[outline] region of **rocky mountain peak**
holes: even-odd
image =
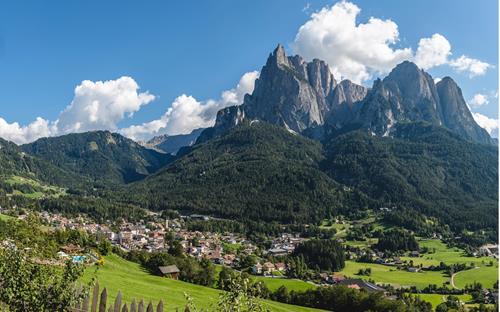
[[[278,44],[278,45],[269,57],[268,60],[268,64],[284,65],[288,66],[288,59],[286,55],[284,47],[280,44]]]
[[[463,97],[461,89],[453,79],[449,77],[444,77],[436,86],[440,101],[440,107],[442,115],[443,124],[452,131],[467,139],[483,143],[493,144],[493,141],[487,132],[476,123]]]
[[[309,133],[312,128],[315,133],[326,133],[331,132],[324,127],[339,129],[349,125],[348,129],[359,127],[365,128],[378,135],[389,136],[397,123],[426,122],[436,126],[443,126],[470,140],[486,143],[492,142],[490,136],[476,124],[464,100],[460,89],[451,78],[445,78],[436,86],[432,77],[412,62],[406,61],[399,64],[383,79],[375,80],[371,89],[356,84],[348,80],[344,80],[337,84],[327,63],[316,58],[309,62],[297,55],[288,57],[283,46],[279,44],[270,55],[257,80],[252,94],[246,94],[242,106],[226,108],[218,113],[214,129],[206,133],[217,134],[246,120],[259,120],[282,126],[291,131],[299,133]]]

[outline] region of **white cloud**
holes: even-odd
[[[381,74],[386,73],[399,63],[405,60],[413,61],[423,68],[428,69],[436,66],[447,65],[460,72],[466,72],[471,77],[484,74],[491,65],[481,61],[463,56],[456,59],[451,59],[451,44],[443,35],[435,33],[429,38],[420,39],[415,53],[408,47],[395,47],[399,40],[398,24],[388,18],[384,20],[371,16],[366,23],[358,23],[357,18],[361,10],[357,5],[347,1],[342,1],[330,6],[325,6],[320,11],[313,13],[308,21],[299,28],[292,46],[294,52],[301,55],[308,60],[315,58],[323,59],[328,62],[334,75],[338,79],[347,78],[357,83],[361,83],[372,78],[374,74]]]
[[[435,77],[434,79],[434,83],[436,84],[442,80],[443,79],[439,77]]]
[[[482,114],[478,113],[472,113],[474,118],[478,125],[485,129],[490,135],[494,136],[498,136],[499,122],[499,120],[497,119],[490,118]]]
[[[464,55],[463,55],[458,58],[449,62],[450,66],[456,70],[460,72],[468,72],[470,78],[477,76],[486,74],[486,71],[493,66],[489,64],[476,59],[470,58]]]
[[[470,107],[479,107],[488,104],[489,102],[488,96],[480,93],[478,93],[473,96],[473,97],[469,102]]]
[[[39,117],[27,126],[21,126],[18,122],[9,123],[0,117],[0,137],[14,142],[20,144],[30,142],[42,137],[53,136],[73,132],[81,132],[95,130],[116,130],[118,123],[126,117],[130,117],[142,107],[152,101],[155,97],[147,92],[142,93],[138,93],[139,85],[130,77],[122,77],[115,80],[93,82],[88,80],[82,81],[82,83],[75,88],[73,101],[60,114],[58,119],[54,121],[49,121]]]
[[[20,144],[28,143],[42,137],[53,135],[57,132],[55,126],[48,121],[38,116],[35,121],[26,126],[20,126],[17,122],[9,123],[4,119],[0,117],[0,137],[13,142]]]
[[[253,92],[254,84],[259,75],[258,71],[252,71],[244,74],[235,88],[222,92],[220,99],[216,100],[198,101],[194,97],[183,94],[175,99],[171,106],[160,119],[122,129],[118,129],[119,122],[126,118],[130,118],[145,105],[154,100],[155,96],[147,92],[139,93],[139,85],[130,77],[122,77],[115,80],[93,82],[86,80],[75,88],[73,100],[60,114],[58,119],[54,121],[49,121],[39,117],[33,122],[26,126],[21,126],[17,122],[9,123],[0,117],[0,137],[22,144],[44,137],[64,134],[72,132],[82,132],[96,130],[105,130],[118,131],[127,136],[134,139],[146,139],[159,133],[176,134],[188,133],[197,128],[212,126],[218,110],[228,106],[241,104],[245,94]]]
[[[428,69],[437,66],[441,65],[446,64],[448,60],[448,56],[451,55],[451,46],[448,40],[443,36],[439,34],[435,34],[430,38],[423,38],[419,41],[417,50],[415,55],[414,62],[420,67],[424,69]]]
[[[123,76],[115,80],[93,82],[86,80],[76,87],[74,93],[74,97],[70,105],[61,113],[57,122],[57,127],[61,133],[79,132],[103,129],[113,130],[117,129],[117,124],[126,117],[130,117],[142,107],[155,99],[155,96],[146,92],[142,93],[138,93],[139,85],[130,77]]]
[[[410,48],[396,49],[392,47],[399,39],[398,25],[390,20],[383,20],[371,17],[367,23],[356,24],[356,19],[360,11],[359,7],[349,2],[341,1],[330,7],[324,7],[319,11],[312,14],[310,20],[300,27],[293,44],[293,51],[307,59],[319,58],[328,62],[337,78],[348,78],[358,83],[369,79],[373,71],[386,72],[403,60],[411,58],[412,52]]]
[[[214,124],[217,111],[227,106],[238,105],[243,102],[244,95],[253,91],[255,82],[259,75],[255,70],[244,74],[235,88],[222,92],[220,99],[216,100],[198,101],[194,97],[183,94],[175,99],[171,106],[160,119],[155,120],[139,125],[134,125],[120,130],[121,134],[136,140],[145,140],[155,135],[162,134],[167,134],[172,135],[190,133],[193,129],[209,127]]]

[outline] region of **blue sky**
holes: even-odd
[[[311,14],[325,8],[330,9],[336,1],[288,1],[284,0],[238,1],[87,1],[62,1],[3,1],[0,5],[0,115],[9,130],[4,131],[4,136],[21,143],[37,138],[36,129],[22,129],[40,116],[48,128],[42,135],[61,134],[61,129],[53,130],[56,121],[62,118],[61,112],[73,102],[83,105],[97,93],[96,100],[115,102],[116,93],[110,95],[94,84],[84,86],[85,95],[77,96],[74,89],[85,80],[92,82],[116,80],[123,76],[130,77],[141,89],[136,89],[131,81],[122,81],[117,88],[132,88],[134,98],[130,107],[119,112],[111,122],[109,118],[94,126],[116,130],[159,120],[176,99],[179,107],[190,101],[192,107],[211,105],[208,99],[214,99],[214,108],[230,103],[220,97],[224,90],[233,91],[239,100],[237,83],[245,73],[260,70],[268,55],[278,43],[284,44],[288,52],[307,51],[307,57],[314,57],[317,51],[294,42],[300,27],[311,19]],[[441,34],[451,46],[448,63],[430,67],[428,71],[435,77],[451,76],[459,83],[468,102],[479,93],[483,98],[476,98],[472,111],[494,119],[498,118],[498,46],[498,2],[493,0],[475,1],[387,1],[352,1],[360,10],[355,23],[369,23],[370,17],[394,21],[399,32],[396,43],[389,45],[393,50],[411,48],[415,54],[421,38],[431,38],[433,34]],[[489,65],[485,72],[471,77],[470,71],[449,64],[463,55]],[[85,122],[78,123],[81,127],[71,127],[70,122],[77,122],[81,112],[67,111],[67,129],[86,130]],[[370,86],[373,77],[385,75],[384,70],[379,71],[366,67],[370,77],[361,82]],[[172,112],[169,116],[171,124],[169,132],[185,132],[190,126],[174,124]],[[318,53],[318,57],[336,60],[334,56]],[[193,117],[192,121],[195,125],[199,120]],[[147,90],[152,97],[144,97]],[[339,69],[339,73],[346,74],[345,70]],[[17,129],[11,125],[18,122]]]

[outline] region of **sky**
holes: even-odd
[[[229,0],[207,1],[92,1],[1,1],[0,9],[0,136],[20,144],[35,140],[39,137],[101,129],[116,131],[136,140],[145,140],[155,135],[188,133],[195,128],[212,126],[217,111],[225,106],[241,104],[244,94],[252,92],[254,82],[269,53],[281,42],[289,54],[301,54],[305,59],[320,58],[328,62],[336,79],[349,79],[369,87],[375,78],[385,76],[395,65],[404,60],[414,61],[438,80],[447,75],[457,81],[477,122],[493,135],[498,136],[498,3],[494,0],[473,1],[439,0],[399,1],[395,0],[333,1],[279,0],[235,1]]]

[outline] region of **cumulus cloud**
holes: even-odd
[[[57,124],[59,131],[63,133],[88,131],[102,129],[114,130],[117,129],[117,124],[126,117],[130,117],[142,107],[155,99],[155,96],[147,92],[141,93],[138,92],[139,87],[135,80],[130,77],[123,76],[115,80],[93,82],[86,80],[76,87],[74,91],[74,97],[71,103],[60,115]]]
[[[372,17],[365,23],[358,23],[357,18],[361,10],[357,5],[347,1],[342,1],[330,6],[326,6],[317,12],[311,14],[310,19],[299,28],[292,46],[294,52],[301,55],[307,59],[319,58],[328,62],[334,75],[339,79],[347,78],[357,83],[361,83],[372,78],[374,74],[382,74],[388,72],[397,64],[405,60],[413,61],[423,68],[428,69],[445,64],[450,66],[457,71],[469,73],[470,77],[484,74],[491,65],[481,61],[463,56],[456,59],[450,59],[452,54],[450,42],[441,34],[434,34],[429,38],[423,38],[419,40],[415,54],[410,47],[396,47],[399,40],[398,24],[391,20]]]
[[[449,62],[450,66],[456,70],[460,72],[467,72],[471,78],[477,76],[486,74],[486,71],[493,66],[489,64],[476,59],[470,58],[464,55],[463,55],[458,58]]]
[[[4,119],[0,117],[0,137],[13,142],[20,144],[28,143],[42,137],[45,137],[53,135],[57,133],[56,127],[48,121],[38,116],[35,121],[26,126],[20,126],[18,122],[9,123]]]
[[[490,118],[482,114],[478,113],[472,113],[473,116],[478,125],[485,129],[488,133],[494,137],[498,137],[499,121],[500,120],[496,119]]]
[[[144,123],[140,125],[134,125],[120,130],[120,133],[135,140],[145,140],[150,138],[155,135],[164,134],[174,135],[190,133],[193,129],[209,127],[214,124],[217,111],[227,106],[238,105],[243,102],[244,95],[253,91],[255,82],[259,75],[255,70],[244,74],[235,88],[222,92],[220,99],[216,100],[210,99],[206,101],[198,101],[194,97],[184,94],[176,98],[170,107],[159,119]]]
[[[95,130],[116,130],[118,123],[126,117],[130,117],[143,106],[151,102],[155,97],[147,92],[138,93],[139,85],[130,77],[121,77],[115,80],[93,82],[86,80],[75,88],[72,102],[60,114],[58,119],[54,121],[49,121],[39,117],[29,125],[23,126],[16,122],[10,123],[0,117],[0,137],[21,144],[33,141],[39,138],[74,132],[81,132]]]
[[[328,62],[335,76],[343,78],[348,78],[358,83],[369,79],[372,71],[386,72],[403,60],[411,58],[412,52],[410,48],[398,49],[393,48],[399,37],[398,25],[390,20],[383,20],[371,17],[367,23],[357,24],[356,20],[361,8],[349,2],[341,1],[330,7],[324,7],[319,11],[312,14],[310,20],[300,27],[293,43],[293,50],[307,59],[319,58]]]
[[[49,121],[39,117],[29,125],[23,126],[16,122],[10,123],[0,117],[0,137],[21,144],[27,143],[42,137],[58,135],[74,132],[82,132],[96,130],[106,130],[117,131],[130,138],[144,140],[158,134],[181,134],[188,133],[197,128],[212,126],[218,110],[231,105],[240,105],[243,101],[244,95],[253,91],[255,82],[259,75],[257,71],[244,73],[236,87],[222,92],[220,98],[216,100],[197,101],[194,97],[184,94],[177,97],[168,109],[160,118],[149,122],[120,129],[118,127],[119,122],[126,118],[130,118],[145,105],[154,100],[155,96],[147,92],[140,93],[138,84],[130,77],[121,77],[115,80],[93,82],[88,80],[83,81],[75,88],[73,100],[60,114],[58,119],[54,121]]]
[[[445,64],[448,62],[448,56],[451,55],[451,45],[447,39],[443,36],[439,34],[435,34],[430,38],[424,38],[420,39],[414,60],[416,64],[420,67],[424,69],[428,69],[437,66]]]
[[[488,96],[480,93],[478,93],[473,96],[473,97],[469,102],[470,107],[479,107],[488,104],[489,102]]]

